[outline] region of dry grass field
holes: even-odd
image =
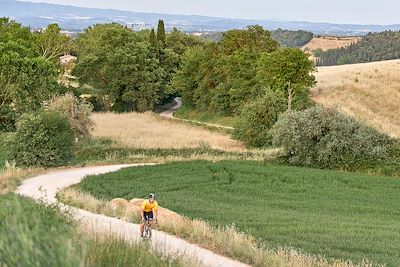
[[[359,64],[328,67],[320,67],[316,73],[317,85],[312,91],[312,96],[315,101],[325,106],[335,106],[341,110],[349,114],[365,121],[371,125],[395,137],[400,137],[400,60],[387,61]]]
[[[207,147],[228,151],[244,151],[245,149],[241,143],[232,139],[227,135],[208,131],[199,127],[190,126],[177,121],[172,121],[167,119],[161,118],[154,114],[150,113],[126,113],[122,114],[106,113],[97,113],[92,116],[96,125],[92,134],[96,137],[106,137],[131,147],[138,148],[184,148]]]
[[[326,36],[324,37],[316,37],[312,39],[309,43],[302,47],[303,52],[304,51],[309,51],[311,52],[317,49],[321,49],[324,51],[331,49],[339,48],[349,46],[350,44],[358,42],[361,38],[359,37],[334,37]]]

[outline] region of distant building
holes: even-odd
[[[77,57],[70,55],[66,55],[62,56],[59,58],[60,64],[64,65],[69,63],[69,62],[77,60]]]

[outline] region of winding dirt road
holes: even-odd
[[[175,103],[176,104],[169,109],[158,114],[160,115],[160,116],[168,118],[195,123],[204,125],[218,128],[222,128],[231,130],[235,130],[234,129],[233,127],[224,126],[216,124],[207,123],[193,120],[183,119],[175,117],[174,116],[175,111],[177,111],[182,105],[182,98],[180,97],[177,97],[174,99]]]
[[[57,191],[69,186],[80,182],[85,176],[101,174],[116,171],[122,168],[129,167],[138,167],[146,165],[154,165],[152,164],[134,164],[130,165],[118,165],[94,167],[89,167],[64,170],[42,175],[25,180],[18,188],[16,193],[38,200],[42,200],[49,204],[57,202],[56,195]],[[165,254],[172,256],[182,256],[186,258],[191,262],[199,263],[203,266],[225,266],[240,267],[249,266],[244,264],[216,254],[210,251],[189,243],[183,240],[159,231],[154,231],[151,246]],[[122,237],[128,241],[140,242],[139,234],[139,225],[130,223],[125,221],[93,213],[80,209],[61,204],[62,209],[65,209],[71,212],[73,217],[84,225],[90,227],[101,233],[109,232]]]

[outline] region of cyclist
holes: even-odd
[[[143,236],[145,219],[149,221],[150,226],[152,229],[154,221],[157,221],[157,216],[158,204],[156,200],[155,199],[155,195],[154,193],[150,193],[147,200],[143,201],[143,203],[141,207],[141,220],[140,233],[142,238]]]

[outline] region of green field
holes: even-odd
[[[357,263],[366,258],[376,263],[385,263],[389,266],[400,266],[400,180],[393,178],[342,173],[330,171],[291,167],[247,161],[228,161],[216,163],[201,161],[172,163],[151,167],[141,167],[125,169],[118,172],[104,175],[87,177],[81,184],[81,188],[100,198],[109,199],[120,197],[128,199],[136,197],[145,197],[150,191],[157,194],[160,205],[192,218],[200,218],[215,224],[229,225],[234,224],[241,230],[247,232],[272,247],[291,246],[303,251],[332,258],[351,260]]]
[[[177,110],[174,114],[174,116],[178,118],[190,120],[197,121],[205,123],[216,124],[229,127],[233,127],[234,126],[235,118],[233,117],[229,117],[216,114],[218,113],[203,112],[196,110],[191,109],[184,106],[183,106]]]

